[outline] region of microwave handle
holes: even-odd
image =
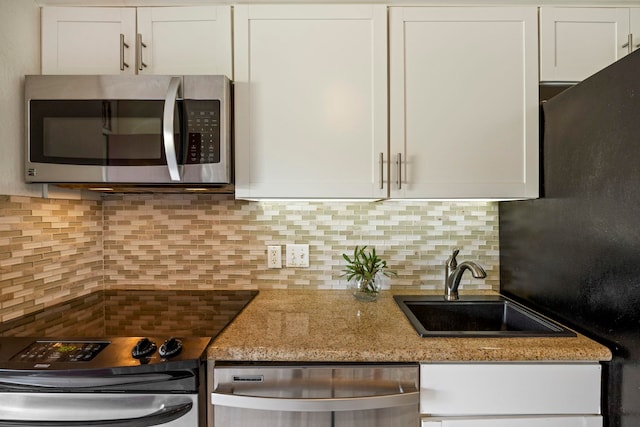
[[[179,77],[172,77],[170,81],[165,100],[163,111],[163,142],[166,159],[171,181],[181,182],[180,171],[178,167],[176,152],[176,146],[174,138],[174,113],[181,81]]]

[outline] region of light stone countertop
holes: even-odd
[[[601,361],[610,360],[612,356],[609,349],[581,335],[574,337],[538,338],[420,338],[392,298],[393,294],[434,294],[427,292],[384,290],[376,302],[359,302],[346,290],[261,290],[259,294],[229,326],[213,341],[208,350],[208,358],[215,360],[297,362],[403,362],[508,361]]]

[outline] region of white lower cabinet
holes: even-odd
[[[421,363],[420,386],[421,427],[603,427],[601,412],[601,366],[597,363],[579,363]]]
[[[602,416],[539,416],[537,417],[505,417],[497,418],[493,417],[475,418],[465,418],[439,419],[423,418],[421,425],[423,427],[602,427]]]

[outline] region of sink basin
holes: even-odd
[[[574,332],[530,309],[516,302],[501,296],[467,296],[455,301],[447,301],[441,296],[394,295],[394,299],[418,333],[422,337],[542,337],[577,336]]]

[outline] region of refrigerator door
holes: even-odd
[[[640,78],[640,53],[635,52],[543,104],[542,178],[545,197],[538,200],[500,203],[501,288],[505,294],[529,304],[609,346],[614,353],[614,360],[606,366],[607,408],[608,426],[640,426],[640,273]]]

